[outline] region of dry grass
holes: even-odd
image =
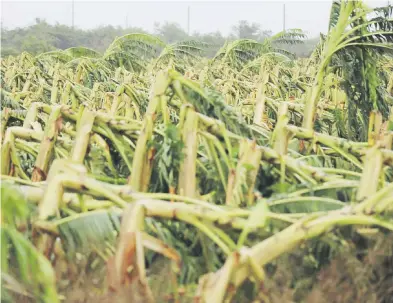
[[[304,258],[308,250],[308,246],[281,257],[276,262],[274,273],[270,274],[265,286],[264,293],[269,299],[270,303],[284,303],[297,302],[312,303],[316,302],[321,303],[393,303],[393,235],[379,235],[371,239],[356,244],[350,242],[349,248],[337,255],[331,262],[316,273],[307,270],[307,265]],[[246,301],[243,297],[239,302],[267,302],[269,301]],[[367,246],[365,250],[359,246]]]
[[[305,258],[310,248],[309,244],[277,259],[267,278],[263,293],[268,300],[250,298],[251,291],[250,284],[246,283],[232,302],[273,303],[287,303],[294,302],[315,303],[393,303],[393,235],[385,235],[380,233],[369,238],[360,237],[348,242],[348,248],[339,253],[330,263],[317,272],[312,272]],[[86,273],[82,265],[78,266],[79,270],[73,277],[69,276],[69,269],[62,265],[63,273],[59,273],[58,277],[62,276],[64,282],[67,275],[72,281],[59,292],[66,298],[62,302],[77,303],[108,303],[113,302],[126,303],[146,303],[145,297],[140,293],[141,287],[136,283],[115,291],[105,291],[105,283],[106,271],[104,267],[93,272]],[[189,303],[193,302],[193,291],[186,291],[181,285],[178,289],[178,300],[176,301],[172,294],[174,273],[171,271],[170,262],[162,257],[148,269],[150,285],[157,302]],[[13,302],[22,303],[34,302],[24,297],[19,297]]]

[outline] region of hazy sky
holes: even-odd
[[[190,32],[192,33],[196,31],[202,33],[214,32],[218,30],[224,34],[228,34],[232,26],[240,20],[260,23],[264,29],[276,32],[283,30],[283,2],[276,1],[246,2],[213,2],[188,2],[184,1],[174,2],[130,1],[126,2],[106,1],[81,1],[75,0],[74,7],[75,26],[83,29],[92,28],[102,25],[125,26],[125,25],[141,27],[149,31],[153,31],[155,22],[161,22],[170,21],[179,23],[181,27],[187,30],[187,10],[190,6]],[[35,17],[41,18],[52,24],[57,23],[72,25],[72,1],[2,1],[2,26],[9,28],[22,27],[34,24]],[[330,9],[331,1],[285,1],[286,7],[286,28],[300,28],[309,33],[310,37],[326,31]],[[370,5],[375,6],[388,3],[386,1],[364,1]]]

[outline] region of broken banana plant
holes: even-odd
[[[347,69],[332,68],[340,49],[358,45],[357,30],[348,26],[360,22],[362,7],[356,2],[334,3],[332,22],[337,21],[309,59],[292,60],[276,48],[276,43],[302,36],[298,31],[290,31],[268,38],[262,43],[246,38],[226,44],[211,61],[198,56],[203,46],[196,41],[186,41],[168,46],[158,38],[145,34],[128,34],[115,40],[103,55],[85,48],[73,48],[33,56],[27,53],[1,60],[1,92],[2,101],[1,140],[1,172],[2,194],[6,184],[14,184],[10,191],[22,190],[20,197],[29,204],[29,221],[18,225],[19,230],[26,230],[22,243],[30,243],[37,255],[45,255],[54,267],[62,255],[67,255],[68,284],[100,279],[97,288],[107,291],[112,301],[153,302],[165,301],[238,302],[239,289],[248,278],[255,286],[252,300],[270,301],[264,283],[271,277],[265,266],[302,244],[309,246],[308,241],[343,226],[359,225],[392,231],[393,193],[392,113],[387,114],[388,95],[381,93],[376,100],[358,99],[359,84],[351,95],[345,90]],[[37,295],[36,301],[46,303],[72,299],[66,294],[62,297],[55,293],[53,280],[42,279],[38,284],[49,289],[51,298]],[[153,268],[159,266],[162,280],[171,280],[163,297],[156,296]],[[2,210],[2,224],[11,222],[21,203],[13,202],[11,208]],[[391,77],[392,63],[387,58],[375,64]],[[359,136],[353,136],[353,119],[363,124]],[[158,262],[156,256],[168,258],[172,265],[166,270]],[[74,274],[87,268],[94,277],[76,278]],[[14,263],[23,270],[30,261],[22,257]],[[389,84],[380,82],[379,90],[391,89],[391,78]],[[58,293],[63,295],[63,281],[57,280]],[[309,143],[308,149],[297,148],[302,141]],[[9,253],[1,266],[14,257]],[[62,272],[55,272],[58,279],[63,279]],[[165,70],[157,69],[158,60]],[[356,116],[348,113],[355,108]],[[375,20],[361,24],[372,25]],[[372,110],[365,110],[372,102]]]

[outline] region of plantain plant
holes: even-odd
[[[203,57],[204,42],[185,41],[167,45],[158,38],[145,34],[129,34],[116,38],[103,54],[81,47],[44,53],[35,57],[27,53],[1,59],[1,78],[2,285],[10,300],[21,297],[36,302],[53,302],[76,299],[145,302],[256,302],[269,302],[273,295],[264,287],[272,282],[270,270],[277,260],[299,247],[308,247],[302,260],[313,268],[311,280],[316,280],[317,271],[330,263],[332,252],[351,244],[341,235],[360,230],[361,237],[373,238],[375,232],[384,235],[393,230],[392,78],[392,58],[387,55],[391,47],[391,8],[368,9],[361,1],[333,2],[328,35],[324,36],[309,59],[295,59],[278,45],[302,42],[304,35],[299,29],[281,32],[262,42],[243,39],[226,43],[212,60]],[[296,272],[290,288],[310,292],[311,284],[303,285]],[[362,241],[353,240],[352,245],[362,245]]]

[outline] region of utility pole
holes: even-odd
[[[285,23],[286,19],[285,6],[285,2],[283,5],[283,31],[287,30],[286,29],[286,24]]]
[[[188,36],[190,35],[190,6],[188,6],[188,16],[187,20],[188,26],[187,28]]]
[[[74,29],[74,0],[72,0],[72,29]]]
[[[125,27],[127,30],[128,26],[128,15],[127,13],[125,20]]]

